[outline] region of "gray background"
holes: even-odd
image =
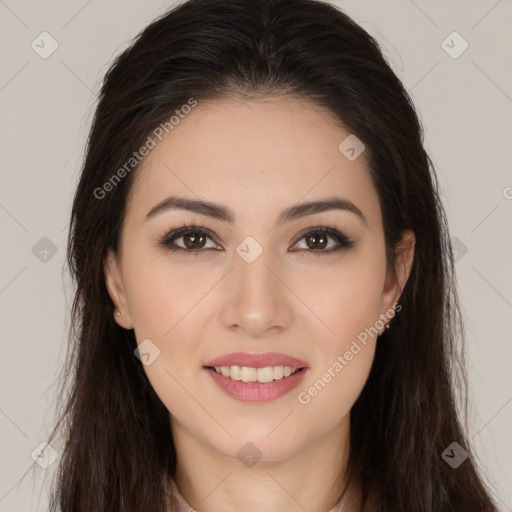
[[[48,477],[56,464],[27,473],[34,462],[30,454],[44,441],[53,424],[53,402],[56,390],[56,375],[63,360],[72,292],[67,273],[63,272],[68,220],[72,199],[100,81],[112,59],[138,31],[173,3],[161,1],[42,1],[0,0],[0,30],[2,63],[0,73],[2,164],[0,199],[1,246],[0,291],[2,338],[0,405],[0,511],[46,510]],[[379,40],[391,65],[413,97],[425,128],[425,144],[435,164],[457,254],[457,277],[466,325],[472,414],[469,434],[488,479],[504,510],[512,511],[512,440],[510,433],[512,421],[511,345],[512,317],[511,234],[512,214],[511,131],[512,92],[511,88],[511,0],[387,1],[352,0],[335,2]],[[48,51],[51,40],[39,36],[45,30],[58,42],[58,49],[45,60],[31,48],[31,42]],[[455,59],[464,42],[448,35],[456,30],[470,46]]]

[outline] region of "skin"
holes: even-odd
[[[349,348],[354,339],[395,305],[410,273],[414,251],[414,233],[405,232],[396,267],[396,279],[386,272],[384,236],[378,196],[372,183],[364,154],[350,162],[337,148],[349,134],[331,114],[292,96],[250,101],[225,100],[198,104],[150,153],[139,168],[128,199],[119,254],[109,253],[104,263],[108,291],[120,315],[114,318],[123,328],[134,329],[138,343],[148,338],[160,349],[160,355],[144,369],[158,396],[170,412],[171,429],[177,453],[176,485],[189,504],[202,512],[225,511],[294,511],[326,512],[339,501],[344,487],[350,435],[349,412],[366,382],[372,364],[377,337],[370,336],[366,345],[306,406],[298,401],[297,394],[309,388]],[[242,403],[222,393],[203,367],[207,360],[236,351],[255,353],[273,351],[305,360],[310,367],[300,387],[274,401],[262,404]],[[170,195],[216,202],[231,208],[237,217],[233,225],[185,210],[167,210],[146,221],[148,210]],[[324,199],[335,195],[351,201],[364,213],[366,223],[349,211],[329,210],[276,226],[274,222],[283,209],[300,202]],[[163,235],[185,224],[206,227],[214,236],[192,250],[202,254],[171,252],[157,244]],[[315,255],[314,241],[300,236],[303,231],[322,225],[336,228],[350,238],[356,246],[327,254]],[[234,250],[249,235],[261,245],[263,253],[250,265]],[[250,468],[236,454],[250,441],[261,453],[261,459]],[[329,237],[327,249],[339,244]],[[174,242],[185,247],[184,237]],[[355,495],[356,489],[350,488],[346,495]]]

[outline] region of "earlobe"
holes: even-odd
[[[103,270],[104,270],[105,282],[109,295],[114,305],[114,319],[118,324],[126,329],[130,329],[134,327],[128,309],[122,276],[118,260],[112,249],[109,249],[104,261]]]

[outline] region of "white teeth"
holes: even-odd
[[[284,375],[284,367],[282,366],[276,366],[278,367],[274,367],[274,374],[273,378],[277,380],[282,379]],[[294,371],[296,371],[295,369]]]
[[[274,371],[273,367],[265,367],[263,368],[258,368],[257,371],[257,378],[258,382],[262,383],[266,383],[271,382],[274,380]]]
[[[234,366],[224,366],[220,367],[215,367],[216,372],[221,374],[234,380],[241,380],[245,382],[254,382],[267,383],[287,377],[296,373],[297,369],[286,366],[279,366],[259,368]]]
[[[234,380],[241,380],[241,367],[237,366],[233,366],[229,367],[221,367],[227,370],[228,374],[227,376],[233,379]]]
[[[258,371],[256,368],[248,367],[242,367],[241,370],[242,381],[247,382],[253,382],[257,380],[258,375]]]

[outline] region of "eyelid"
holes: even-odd
[[[344,230],[340,228],[334,223],[331,225],[321,224],[307,228],[297,235],[296,240],[293,244],[292,247],[296,245],[310,233],[323,233],[338,242],[338,244],[335,248],[321,250],[303,249],[299,249],[293,252],[303,251],[307,254],[316,255],[335,253],[341,250],[345,250],[354,247],[355,243],[349,235]]]
[[[180,238],[189,233],[196,233],[203,234],[211,239],[216,245],[221,245],[217,242],[217,238],[211,230],[200,225],[192,224],[183,224],[183,226],[164,231],[164,234],[160,237],[158,245],[173,252],[184,252],[197,254],[207,252],[203,249],[194,251],[185,249],[181,247],[170,247],[173,241]]]
[[[323,233],[338,243],[334,248],[318,250],[310,249],[296,249],[291,252],[300,252],[309,253],[316,255],[334,253],[344,249],[349,249],[355,245],[354,241],[341,229],[335,224],[330,225],[321,224],[309,227],[303,230],[295,237],[295,241],[292,243],[292,247],[296,246],[303,238],[312,233]],[[183,226],[166,231],[161,237],[158,245],[172,252],[177,252],[192,253],[196,255],[204,253],[213,248],[192,250],[177,246],[171,247],[172,242],[190,233],[203,234],[212,240],[216,245],[220,245],[217,241],[216,235],[209,229],[200,225],[183,223]]]

